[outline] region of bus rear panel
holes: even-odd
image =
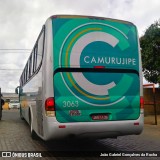
[[[17,94],[19,87],[20,109],[20,116],[26,120],[30,125],[31,135],[33,138],[37,135],[44,140],[59,139],[71,136],[93,138],[105,138],[136,134],[140,134],[143,129],[143,110],[142,73],[141,60],[137,30],[133,24],[129,22],[111,19],[85,16],[69,16],[60,15],[50,17],[46,22],[42,29],[20,78],[20,85],[17,89]]]
[[[69,125],[69,134],[81,135],[82,134],[92,133],[98,137],[110,137],[131,134],[139,134],[142,130],[143,122],[143,118],[140,101],[142,96],[141,77],[141,62],[139,50],[139,45],[136,27],[131,23],[117,20],[107,19],[102,19],[94,17],[69,17],[61,16],[52,18],[53,42],[53,57],[54,61],[53,66],[53,83],[56,121],[60,124]],[[84,129],[88,125],[93,125],[92,131],[89,129]],[[82,131],[78,134],[76,129],[80,130],[81,127]],[[75,129],[71,127],[73,125]],[[105,134],[101,134],[102,131]],[[105,129],[107,127],[110,129]]]

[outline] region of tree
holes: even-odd
[[[145,33],[140,39],[140,44],[142,51],[141,49],[142,57],[142,66],[145,79],[152,83],[156,83],[160,84],[160,19],[159,21],[155,21],[153,25],[152,23],[148,28]]]

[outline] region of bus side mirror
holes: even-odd
[[[15,88],[15,93],[18,94],[19,94],[19,86]]]
[[[15,93],[18,94],[22,93],[23,92],[23,88],[22,90],[21,86],[19,86],[15,88]]]

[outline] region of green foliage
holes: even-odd
[[[159,83],[160,85],[160,20],[158,21],[157,21],[148,28],[145,33],[140,39],[140,44],[142,51],[141,49],[142,55],[142,63],[144,76],[149,82],[154,83]]]

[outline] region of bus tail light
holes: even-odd
[[[140,97],[140,108],[143,109],[144,109],[144,98],[142,97]]]
[[[54,98],[50,97],[51,98],[47,98],[45,102],[45,110],[48,111],[54,111],[55,110],[54,105]]]
[[[47,98],[45,102],[45,105],[46,115],[51,117],[55,116],[55,112],[53,111],[55,111],[55,107],[54,98],[52,97],[48,98]]]

